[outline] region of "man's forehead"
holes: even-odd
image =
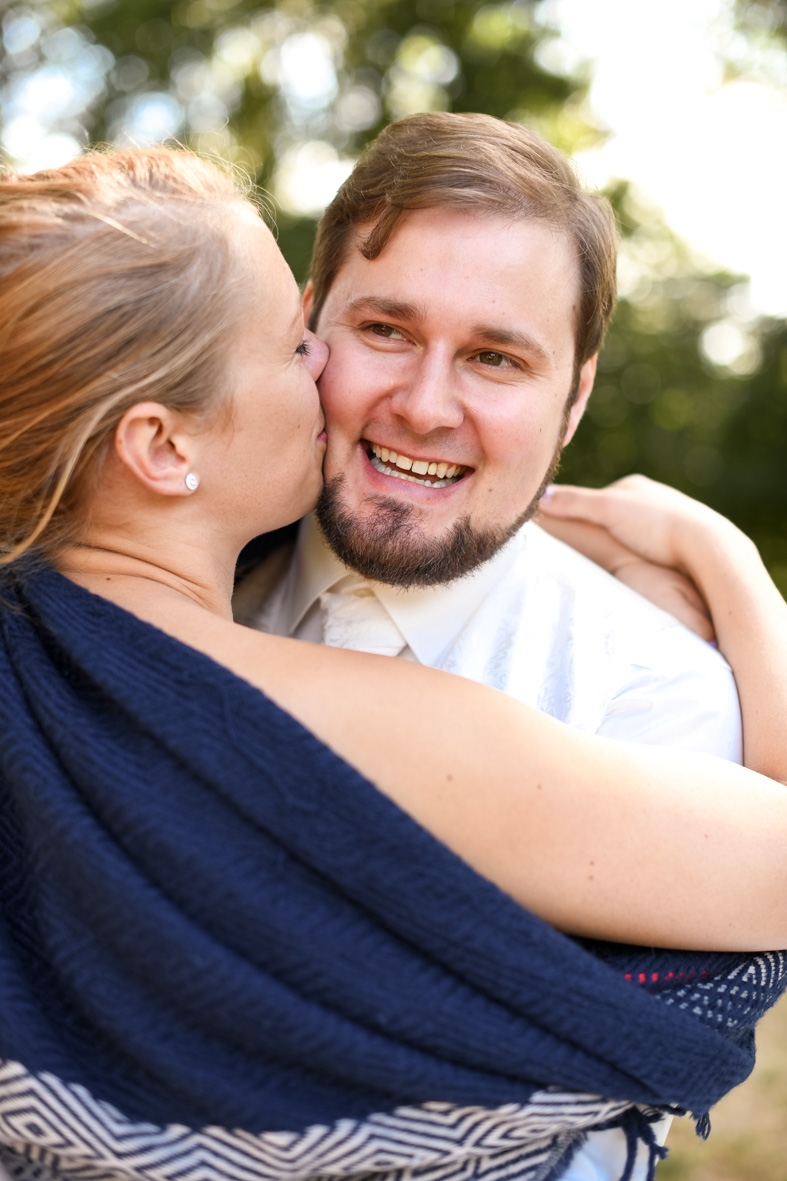
[[[437,237],[446,242],[456,242],[472,251],[474,241],[483,239],[490,230],[501,238],[503,246],[502,256],[489,255],[488,268],[490,273],[497,272],[513,253],[518,242],[535,238],[548,245],[551,253],[550,270],[553,275],[559,275],[579,292],[580,274],[578,249],[572,234],[564,227],[543,218],[517,216],[492,209],[442,205],[404,212],[396,223],[381,250],[371,259],[364,251],[368,237],[375,227],[369,222],[353,227],[341,260],[326,291],[326,297],[351,269],[356,277],[383,272],[386,264],[403,249],[407,250],[408,239],[424,230],[428,241]],[[387,293],[379,295],[381,299],[387,298]],[[478,268],[477,257],[473,265]]]

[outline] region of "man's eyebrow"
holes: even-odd
[[[368,312],[382,317],[419,323],[425,319],[425,310],[416,304],[388,298],[369,296],[361,296],[347,303],[346,308],[347,312]]]
[[[472,332],[474,337],[503,347],[512,347],[526,352],[540,360],[547,361],[552,361],[552,353],[537,340],[527,333],[496,327],[489,325],[480,324],[473,327]]]
[[[527,333],[479,323],[471,329],[472,338],[504,347],[512,347],[525,352],[539,360],[549,362],[552,358],[552,353],[536,339]],[[420,305],[388,298],[369,296],[361,296],[347,303],[347,312],[366,312],[388,319],[407,321],[413,323],[422,323],[426,318],[426,310]]]

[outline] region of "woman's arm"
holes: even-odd
[[[273,696],[467,862],[541,917],[568,932],[650,945],[739,950],[774,949],[787,945],[787,795],[782,786],[723,760],[673,750],[615,742],[581,734],[487,687],[409,664],[337,650],[306,648],[294,664],[289,642],[287,679],[278,680]]]
[[[787,752],[787,605],[770,578],[753,543],[726,518],[683,494],[641,476],[630,476],[600,491],[557,485],[543,510],[551,517],[587,521],[606,530],[613,538],[649,561],[676,568],[693,580],[710,611],[719,645],[734,672],[741,700],[745,765],[777,780],[784,780]]]
[[[760,950],[787,947],[787,793],[776,783],[722,760],[677,751],[610,741],[579,733],[485,686],[405,662],[262,635],[174,599],[171,614],[144,611],[138,587],[132,600],[135,612],[226,666],[267,693],[473,867],[541,917],[568,932],[635,943],[705,949]]]
[[[747,761],[771,779],[717,759],[584,735],[483,685],[404,662],[254,633],[153,582],[96,580],[93,589],[113,596],[118,603],[226,666],[273,698],[473,867],[546,920],[570,932],[636,943],[712,949],[764,950],[787,946],[787,797],[787,738],[782,737],[787,705],[787,611],[750,542],[724,519],[669,490],[631,483],[596,512],[624,544],[644,546],[647,558],[688,570],[710,602],[719,638],[742,686]],[[568,491],[563,505],[581,511]]]

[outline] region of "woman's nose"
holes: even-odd
[[[329,358],[329,349],[326,343],[309,330],[307,328],[306,333],[306,338],[309,343],[309,350],[307,356],[307,366],[312,377],[316,381],[322,372]]]

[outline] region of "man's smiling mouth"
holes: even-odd
[[[372,466],[380,473],[432,488],[446,487],[456,483],[469,469],[462,465],[452,464],[438,460],[413,459],[407,456],[374,443],[367,442],[367,453]]]

